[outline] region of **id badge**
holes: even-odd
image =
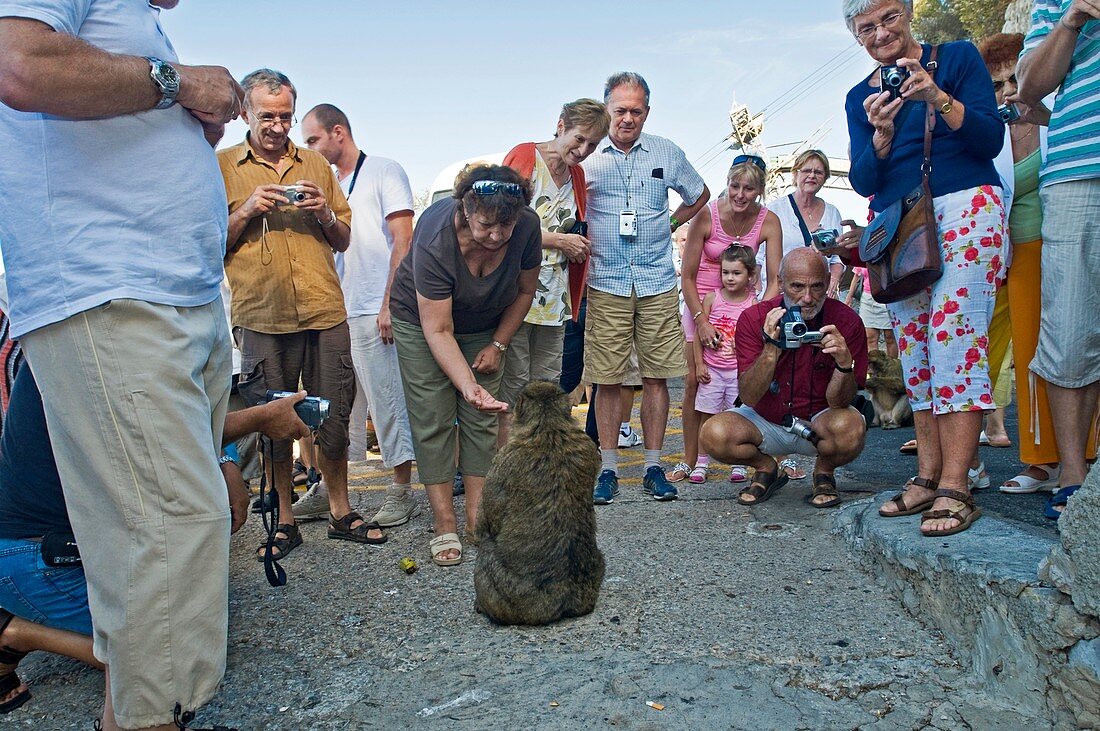
[[[624,210],[620,212],[619,222],[620,224],[620,236],[634,238],[637,234],[637,221],[636,212],[632,210]]]

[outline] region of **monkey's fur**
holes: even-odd
[[[866,389],[870,392],[875,414],[875,422],[884,429],[893,429],[912,424],[913,413],[910,402],[906,393],[903,374],[900,359],[888,357],[884,351],[872,350],[868,354],[868,374],[866,380]]]
[[[605,560],[596,543],[596,522],[591,493],[600,464],[597,448],[571,417],[568,398],[553,382],[538,381],[527,384],[517,400],[510,439],[496,456],[486,478],[475,534],[478,542],[475,576],[476,609],[498,624],[543,625],[565,618],[585,615],[594,609],[605,572]]]

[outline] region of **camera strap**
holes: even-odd
[[[810,246],[812,241],[811,234],[795,200],[793,193],[790,193],[788,197],[792,209],[797,219],[804,241],[804,246]]]
[[[284,586],[287,582],[287,575],[273,553],[279,519],[279,507],[278,496],[274,492],[274,441],[268,437],[261,437],[262,447],[261,451],[262,471],[260,482],[260,495],[261,517],[267,537],[263,560],[266,577],[270,585],[274,587]],[[273,498],[269,504],[266,498],[269,493]]]
[[[360,151],[358,159],[351,179],[348,188],[347,195],[350,196],[354,189],[360,169],[367,158],[367,156],[364,152]]]

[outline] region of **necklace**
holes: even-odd
[[[747,225],[739,232],[730,236],[735,241],[739,243],[742,238],[750,231],[758,213],[758,212],[748,217]],[[730,221],[732,227],[736,222],[735,213],[730,209]]]

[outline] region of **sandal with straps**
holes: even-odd
[[[939,530],[920,531],[924,537],[940,537],[949,536],[967,530],[982,514],[981,509],[976,506],[972,495],[962,491],[944,488],[938,488],[935,493],[936,498],[946,497],[963,503],[964,507],[956,510],[944,509],[931,509],[922,513],[921,526],[930,521],[937,520],[952,519],[958,523],[955,527]]]
[[[908,480],[904,489],[895,495],[877,511],[881,517],[888,518],[910,516],[920,513],[930,508],[935,500],[935,496],[912,506],[906,505],[904,498],[908,491],[908,485],[914,485],[935,491],[939,488],[938,481],[919,477],[914,477]],[[884,512],[881,508],[890,503],[897,505],[897,511],[891,512]]]
[[[4,697],[21,687],[23,684],[14,668],[6,674],[0,676],[0,697]],[[0,704],[0,714],[4,714],[14,711],[30,700],[31,696],[30,690],[26,688],[6,702]],[[16,666],[26,657],[27,653],[14,650],[6,646],[0,646],[0,664]],[[11,612],[0,608],[0,636],[15,617]]]
[[[369,535],[370,530],[381,530],[381,526],[376,522],[366,522],[358,512],[353,510],[341,518],[337,519],[330,514],[329,526],[327,535],[331,539],[337,539],[373,545],[379,545],[388,541],[389,536],[384,533],[379,538],[374,538]],[[364,521],[358,526],[351,528],[351,524],[357,521]]]
[[[813,475],[813,484],[811,494],[805,496],[804,500],[810,505],[815,508],[823,509],[832,507],[840,504],[842,500],[839,494],[834,476],[830,474],[821,473]],[[831,499],[820,502],[815,502],[816,497],[832,495]]]
[[[768,472],[757,469],[750,485],[742,490],[736,500],[742,505],[753,506],[765,502],[780,488],[789,482],[789,478],[777,461],[774,472]],[[745,497],[754,498],[746,501]]]
[[[303,541],[297,524],[278,524],[276,528],[275,534],[282,533],[287,537],[274,537],[272,543],[273,559],[277,561],[283,559],[294,549],[302,545]],[[257,548],[256,561],[264,562],[267,545],[266,541]]]

